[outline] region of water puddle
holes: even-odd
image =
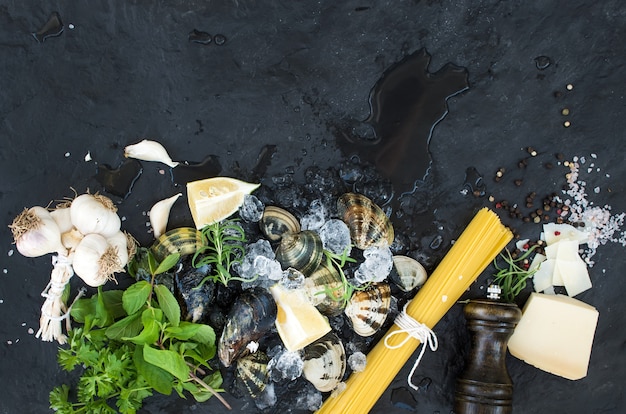
[[[134,184],[142,173],[142,167],[140,162],[134,159],[125,159],[123,163],[118,167],[114,168],[106,164],[98,164],[95,178],[104,188],[106,192],[115,196],[125,199],[131,192]]]
[[[174,168],[170,169],[173,183],[181,185],[184,185],[189,182],[217,176],[222,170],[222,168],[218,157],[214,155],[207,155],[202,161],[195,163],[181,163]]]
[[[64,28],[59,12],[52,12],[52,13],[48,20],[41,29],[36,32],[30,34],[38,41],[36,42],[43,43],[47,38],[59,36],[63,32]]]
[[[427,70],[432,56],[424,49],[421,49],[395,64],[385,72],[370,93],[370,116],[363,122],[373,128],[374,138],[364,137],[362,125],[348,131],[341,131],[339,145],[348,156],[356,154],[364,161],[371,162],[388,178],[393,182],[397,193],[412,192],[417,180],[422,180],[428,173],[432,162],[429,150],[429,144],[434,128],[448,113],[447,99],[469,88],[467,69],[449,63],[433,74]]]

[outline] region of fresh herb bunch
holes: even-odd
[[[494,265],[497,271],[494,275],[494,283],[500,286],[502,298],[509,303],[513,303],[516,297],[526,286],[527,279],[531,278],[538,269],[529,270],[523,263],[528,258],[538,245],[533,245],[521,256],[514,260],[509,250],[505,248],[505,252],[498,256],[506,263],[502,268],[498,264],[498,258],[494,259]]]
[[[197,268],[206,265],[212,265],[213,273],[207,276],[200,282],[199,286],[202,286],[207,280],[218,281],[227,286],[230,280],[235,280],[245,282],[249,282],[254,279],[246,279],[234,276],[231,272],[231,268],[234,263],[240,262],[245,253],[245,249],[244,245],[247,241],[244,230],[237,222],[237,220],[230,220],[207,225],[201,230],[202,234],[203,244],[195,253],[192,261],[193,266]]]
[[[219,395],[222,378],[219,370],[207,375],[207,361],[214,357],[216,350],[214,329],[207,325],[182,321],[180,307],[174,296],[165,286],[154,283],[155,276],[168,270],[178,262],[179,254],[169,255],[160,265],[148,251],[149,272],[152,276],[151,281],[138,281],[125,290],[98,291],[93,297],[76,301],[71,310],[71,318],[84,325],[69,332],[69,349],[59,349],[58,360],[62,368],[69,371],[81,366],[82,372],[75,393],[65,384],[54,388],[50,394],[50,408],[61,413],[135,413],[142,405],[143,400],[152,395],[154,391],[168,395],[174,390],[184,399],[184,391],[188,392],[198,401],[205,401],[214,395],[229,409],[227,402]],[[110,405],[114,400],[117,410]]]
[[[356,263],[355,259],[349,256],[350,247],[347,247],[341,254],[337,254],[325,249],[323,251],[329,267],[333,267],[337,269],[341,277],[342,285],[335,287],[325,286],[325,290],[318,294],[325,294],[330,298],[341,303],[343,308],[347,305],[355,290],[363,290],[369,287],[369,283],[361,286],[357,286],[348,281],[343,269],[347,263]]]

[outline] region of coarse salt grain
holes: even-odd
[[[593,202],[587,199],[586,187],[587,183],[583,180],[579,178],[579,167],[578,160],[585,157],[573,157],[574,162],[569,162],[568,165],[570,172],[567,176],[568,189],[562,192],[572,199],[556,200],[562,202],[569,207],[569,212],[563,212],[562,216],[569,214],[569,221],[574,222],[582,222],[585,224],[584,229],[588,236],[587,248],[582,253],[582,257],[589,267],[593,267],[594,263],[591,259],[595,254],[599,246],[607,244],[609,242],[614,242],[626,247],[626,233],[621,228],[626,217],[626,213],[615,214],[611,214],[611,208],[608,204],[603,207],[595,206]],[[595,193],[600,193],[600,186],[594,188]],[[593,154],[591,158],[597,158]]]

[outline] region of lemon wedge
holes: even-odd
[[[309,300],[304,291],[297,289],[287,289],[282,286],[277,284],[269,288],[277,305],[277,315],[275,323],[278,333],[283,343],[288,350],[292,352],[299,350],[320,338],[331,330],[328,320],[317,310]]]
[[[259,184],[248,183],[237,179],[226,177],[215,177],[211,178],[187,183],[187,190],[188,202],[196,228],[201,229],[206,225],[218,222],[227,218],[236,212],[243,203],[245,194],[250,194],[261,185]]]

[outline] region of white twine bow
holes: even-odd
[[[415,390],[420,388],[412,383],[412,378],[426,350],[426,345],[428,345],[432,351],[436,351],[438,347],[438,342],[436,334],[427,326],[417,321],[406,313],[407,303],[400,314],[396,318],[394,322],[400,329],[390,333],[385,338],[385,346],[390,349],[396,349],[401,347],[408,342],[411,337],[419,340],[422,345],[420,352],[409,374],[407,379],[409,386]],[[406,336],[398,345],[389,345],[388,339],[397,334],[406,334]]]

